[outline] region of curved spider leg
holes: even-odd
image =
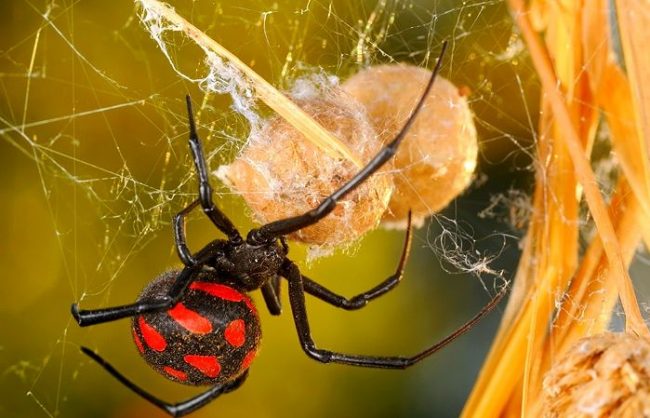
[[[212,199],[212,188],[209,182],[208,169],[201,143],[197,133],[192,110],[191,98],[187,94],[186,99],[190,131],[189,136],[189,143],[195,165],[199,179],[199,200],[204,212],[211,220],[215,226],[227,236],[230,241],[237,242],[241,242],[242,238],[235,226],[223,212],[217,208]]]
[[[272,315],[276,316],[282,314],[282,306],[280,298],[280,279],[277,275],[262,285],[261,290],[264,300],[266,304],[267,308]]]
[[[413,124],[429,93],[440,69],[447,44],[445,40],[442,46],[436,65],[425,89],[409,118],[395,138],[375,155],[368,164],[359,171],[355,176],[324,200],[315,208],[301,215],[296,216],[272,222],[250,231],[247,239],[249,243],[258,245],[269,242],[281,236],[286,235],[314,224],[330,213],[335,207],[338,201],[361,184],[393,157],[402,141]]]
[[[346,298],[333,292],[316,282],[303,275],[302,279],[305,292],[320,299],[336,307],[348,310],[357,310],[366,306],[371,301],[385,294],[395,288],[401,281],[411,248],[412,238],[411,211],[408,212],[407,230],[401,255],[398,265],[394,273],[378,285],[367,291],[350,298]]]
[[[177,276],[167,295],[158,299],[142,301],[130,304],[113,307],[94,310],[79,310],[77,303],[73,303],[71,307],[71,313],[79,325],[83,327],[113,321],[146,313],[162,311],[172,308],[184,295],[188,287],[196,277],[196,273],[200,270],[204,261],[211,258],[217,257],[221,254],[222,248],[214,242],[209,244],[202,250],[197,253],[197,263],[193,265],[185,267]]]
[[[308,356],[320,362],[345,364],[353,366],[373,368],[394,369],[405,369],[417,363],[446,346],[454,340],[471,329],[479,320],[496,307],[498,303],[506,293],[506,286],[471,319],[442,340],[411,357],[395,356],[373,356],[348,354],[317,348],[311,336],[305,303],[303,280],[298,267],[294,264],[288,261],[283,269],[289,282],[289,298],[296,327],[301,345]]]
[[[77,303],[73,303],[71,307],[71,313],[79,325],[83,327],[113,321],[146,313],[162,311],[172,308],[181,298],[187,288],[193,280],[200,266],[197,265],[184,268],[179,274],[176,280],[166,296],[154,300],[140,301],[135,303],[113,307],[94,310],[79,310]]]
[[[185,217],[195,208],[199,205],[200,201],[198,198],[180,212],[175,215],[173,219],[173,226],[176,250],[179,258],[184,264],[186,266],[191,266],[197,263],[187,245],[185,229]]]
[[[215,386],[196,396],[181,402],[173,404],[168,403],[159,399],[141,388],[132,382],[119,372],[108,362],[100,356],[88,348],[82,346],[81,351],[105,369],[110,374],[125,386],[140,396],[161,409],[173,417],[180,417],[195,411],[211,402],[221,395],[227,393],[234,391],[242,385],[248,376],[248,370],[235,380],[227,384],[220,386]]]

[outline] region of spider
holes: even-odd
[[[260,288],[270,315],[279,315],[281,311],[280,292],[282,279],[287,279],[290,304],[301,347],[309,357],[323,363],[339,363],[353,366],[392,369],[404,369],[419,362],[445,346],[472,327],[486,314],[493,309],[504,294],[504,289],[470,320],[445,338],[411,357],[354,355],[319,348],[312,339],[305,303],[305,293],[344,310],[357,310],[396,287],[401,279],[410,249],[411,235],[410,216],[402,253],[395,273],[373,288],[351,298],[340,296],[302,274],[296,264],[287,257],[289,249],[284,236],[318,222],[332,211],[339,200],[362,183],[393,156],[422,106],[440,68],[446,44],[444,45],[425,91],[398,135],[351,179],[312,210],[301,215],[272,222],[250,231],[245,240],[230,220],[213,202],[206,161],[195,125],[190,98],[186,97],[189,123],[189,144],[198,176],[199,197],[174,217],[173,228],[177,253],[184,266],[181,270],[170,271],[159,276],[148,285],[134,304],[95,310],[79,310],[77,304],[72,304],[72,314],[80,326],[88,326],[131,317],[133,338],[140,353],[151,366],[170,380],[191,385],[210,385],[209,390],[175,405],[159,399],[133,383],[92,350],[81,346],[82,351],[128,388],[174,417],[186,415],[206,405],[221,395],[238,389],[247,378],[249,367],[257,352],[261,333],[257,311],[247,293]],[[199,206],[216,227],[226,235],[227,239],[216,239],[197,252],[192,254],[186,243],[184,218]]]

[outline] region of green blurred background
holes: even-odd
[[[68,305],[78,300],[85,309],[132,302],[146,282],[177,263],[169,219],[192,199],[196,188],[186,147],[187,129],[183,98],[188,92],[199,106],[200,130],[213,169],[231,159],[246,137],[247,126],[242,117],[231,110],[231,97],[204,96],[197,86],[176,74],[141,24],[133,2],[3,0],[0,6],[0,265],[3,276],[0,298],[0,417],[151,417],[164,416],[79,353],[79,345],[91,346],[138,383],[165,400],[180,400],[197,391],[165,381],[141,360],[131,340],[128,320],[82,329],[71,321]],[[509,278],[515,267],[531,174],[530,167],[538,88],[522,46],[513,33],[507,9],[501,1],[448,1],[240,0],[236,2],[197,0],[174,3],[179,12],[215,38],[277,87],[286,88],[294,77],[320,68],[342,78],[369,64],[399,61],[430,67],[443,39],[452,41],[442,74],[469,90],[481,141],[478,177],[470,189],[417,234],[405,282],[394,292],[357,313],[342,312],[309,298],[308,302],[315,339],[320,346],[343,351],[374,354],[409,354],[439,339],[473,315],[495,292],[493,275],[468,272],[448,261],[450,256],[467,261],[467,268],[487,259],[489,267]],[[263,347],[245,386],[193,415],[197,417],[457,417],[498,324],[498,311],[448,348],[407,371],[386,371],[317,364],[302,353],[288,309],[279,319],[262,312]],[[306,265],[304,246],[292,245],[292,255],[309,275],[346,296],[370,288],[394,270],[402,243],[403,233],[379,230],[371,233],[350,251]],[[197,77],[204,72],[199,52],[178,35],[169,51],[184,72]],[[241,200],[217,184],[217,202],[244,232],[253,225]],[[200,216],[192,216],[189,228],[192,249],[216,237],[214,228]]]

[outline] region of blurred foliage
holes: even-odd
[[[187,92],[202,106],[200,130],[214,168],[231,157],[246,136],[246,124],[229,109],[230,97],[204,97],[196,86],[178,77],[140,24],[134,3],[124,0],[111,2],[13,0],[0,2],[0,168],[0,263],[4,278],[0,296],[0,415],[4,417],[148,417],[163,416],[79,353],[79,345],[91,346],[151,392],[167,400],[179,400],[197,391],[167,382],[140,359],[131,340],[128,320],[80,330],[69,317],[69,303],[81,300],[82,308],[101,307],[132,302],[146,282],[178,262],[173,251],[170,218],[193,198],[196,188],[186,147],[186,118],[182,98]],[[319,67],[342,78],[371,63],[402,61],[427,66],[444,38],[452,42],[443,74],[468,90],[481,138],[481,162],[475,186],[446,210],[445,232],[469,231],[472,246],[462,250],[498,256],[490,266],[509,276],[517,256],[517,229],[510,224],[507,206],[493,218],[478,216],[491,205],[491,198],[513,188],[526,191],[535,113],[538,86],[513,34],[506,7],[499,1],[377,1],[309,0],[225,2],[202,0],[178,3],[179,11],[240,57],[273,84],[285,88],[295,76]],[[449,417],[458,415],[495,329],[499,314],[494,314],[456,343],[414,368],[401,372],[363,369],[314,363],[301,351],[288,309],[278,319],[262,313],[264,338],[262,351],[245,386],[192,416],[309,417]],[[409,354],[439,339],[473,315],[493,294],[492,277],[485,277],[486,290],[474,274],[447,274],[433,244],[441,232],[441,217],[417,233],[405,281],[398,290],[356,313],[342,312],[309,298],[308,303],[315,340],[323,347],[358,353]],[[305,247],[292,245],[292,255],[311,277],[346,296],[370,288],[394,270],[402,243],[402,233],[380,230],[372,233],[350,251],[304,266]],[[218,186],[218,204],[245,232],[252,224],[241,201]],[[195,249],[215,237],[215,229],[198,214],[189,222],[190,245]],[[200,72],[200,56],[183,56],[183,70]]]

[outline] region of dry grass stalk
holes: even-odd
[[[533,213],[510,304],[496,340],[463,413],[464,417],[507,416],[541,416],[543,403],[540,396],[543,377],[557,358],[567,351],[577,339],[604,330],[609,321],[613,307],[619,295],[623,303],[629,330],[647,337],[648,331],[640,314],[627,269],[642,231],[647,236],[650,222],[648,156],[639,124],[630,120],[634,82],[630,83],[612,60],[611,45],[607,32],[607,4],[602,0],[549,2],[538,0],[531,2],[532,13],[528,13],[521,0],[510,0],[511,9],[529,47],[533,61],[542,81],[544,93],[538,140],[538,171]],[[587,158],[597,128],[599,108],[604,110],[611,130],[613,146],[618,153],[625,178],[619,182],[608,214]],[[582,189],[576,187],[575,179],[579,180],[599,232],[578,267],[577,260],[577,203]],[[538,31],[544,31],[546,46],[541,44],[531,24],[532,19]],[[555,313],[558,317],[550,330],[548,326]],[[560,310],[556,312],[556,302],[561,301]]]
[[[358,167],[363,167],[362,163],[348,148],[345,144],[322,127],[285,96],[244,63],[235,55],[201,31],[181,16],[170,6],[157,0],[136,0],[148,11],[159,16],[172,25],[177,27],[201,47],[214,53],[229,62],[245,75],[250,81],[260,99],[287,121],[306,138],[332,158],[342,158],[352,162]]]
[[[648,335],[648,330],[640,313],[633,288],[617,241],[612,223],[608,216],[606,206],[598,188],[598,184],[585,153],[564,96],[558,87],[558,81],[547,53],[526,16],[526,10],[522,0],[509,0],[510,4],[517,22],[528,45],[536,69],[541,79],[543,89],[550,103],[557,122],[562,128],[566,137],[562,136],[564,144],[567,148],[574,166],[575,173],[584,190],[585,197],[604,246],[610,264],[610,268],[616,272],[616,278],[622,303],[626,314],[626,326],[629,331]]]
[[[645,139],[646,149],[650,151],[650,55],[647,50],[650,40],[650,2],[646,0],[616,0],[616,8],[625,59],[627,73],[633,87],[633,100],[635,111],[638,131]]]

